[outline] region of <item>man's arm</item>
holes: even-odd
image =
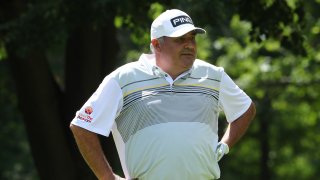
[[[255,116],[256,111],[254,103],[252,102],[250,106],[246,112],[241,116],[237,119],[228,125],[227,129],[222,138],[221,141],[222,142],[226,143],[229,147],[230,148],[244,135],[251,122]]]
[[[115,180],[116,176],[113,172],[105,156],[100,143],[98,136],[94,133],[82,128],[72,124],[71,123],[70,128],[73,133],[75,139],[79,149],[83,157],[87,163],[99,180]]]

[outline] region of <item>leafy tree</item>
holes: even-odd
[[[319,166],[319,161],[317,153],[310,155],[310,152],[316,152],[316,146],[311,147],[312,142],[317,142],[319,137],[315,133],[319,128],[319,115],[317,111],[319,104],[316,99],[319,95],[318,91],[319,87],[318,83],[319,79],[317,68],[318,64],[315,56],[318,45],[315,45],[315,50],[308,45],[316,40],[311,32],[315,27],[312,25],[315,21],[307,22],[305,18],[315,17],[314,14],[308,14],[320,4],[309,3],[311,4],[295,8],[303,9],[306,13],[302,16],[299,16],[299,24],[293,24],[289,21],[288,25],[301,28],[298,34],[294,31],[288,34],[287,28],[280,24],[277,31],[288,38],[276,37],[271,34],[258,41],[252,41],[252,33],[257,27],[252,23],[245,21],[241,22],[239,16],[234,16],[230,25],[230,29],[233,30],[233,37],[222,37],[214,42],[214,47],[224,55],[218,57],[218,64],[224,66],[231,75],[236,78],[239,84],[246,89],[256,102],[258,111],[258,115],[255,122],[244,142],[240,143],[239,150],[230,155],[240,159],[240,161],[247,163],[239,166],[239,163],[229,160],[225,160],[227,171],[224,177],[227,179],[233,179],[236,177],[260,179],[290,179],[294,178],[305,179],[314,179],[319,174],[316,170]],[[293,39],[297,36],[303,37],[303,41]],[[288,39],[292,40],[291,45],[286,44]],[[296,2],[297,7],[301,2]],[[297,16],[294,12],[292,16]],[[266,35],[262,33],[260,37]],[[246,11],[251,13],[250,9]],[[270,7],[274,6],[270,3]],[[244,19],[248,20],[248,16]],[[291,5],[292,8],[296,6]]]
[[[41,179],[90,179],[94,178],[81,158],[75,146],[68,128],[68,124],[73,117],[75,111],[92,92],[106,72],[112,70],[116,59],[117,45],[115,38],[115,28],[111,26],[107,28],[106,24],[112,24],[115,11],[109,8],[108,14],[102,14],[107,6],[113,7],[108,1],[95,2],[89,3],[78,1],[76,5],[71,1],[36,1],[28,2],[18,1],[1,1],[1,39],[6,49],[7,59],[10,64],[17,90],[20,108],[24,119],[33,157]],[[64,72],[65,77],[52,70],[49,57],[60,59],[64,66],[60,72]],[[115,150],[109,147],[110,155]]]
[[[125,62],[136,60],[140,53],[149,51],[149,31],[152,20],[166,8],[181,8],[192,16],[196,25],[207,28],[207,35],[198,37],[199,57],[223,67],[253,99],[257,105],[258,115],[248,133],[244,138],[221,163],[223,175],[221,179],[314,179],[319,176],[318,168],[320,156],[316,146],[320,138],[315,132],[319,131],[319,89],[320,71],[318,67],[320,62],[319,45],[320,22],[319,1],[283,0],[240,1],[236,0],[221,1],[215,0],[197,1],[193,0],[150,1],[121,1],[103,0],[93,1],[49,0],[44,2],[39,0],[27,1],[0,1],[0,58],[9,63],[15,84],[18,99],[35,164],[41,179],[95,179],[78,152],[68,126],[76,111],[93,92],[106,74]],[[109,160],[117,172],[122,173],[112,139],[102,141]]]
[[[11,180],[25,179],[29,180],[32,179],[36,179],[37,175],[32,158],[30,155],[30,151],[27,139],[26,138],[26,133],[23,126],[23,121],[21,116],[17,107],[17,98],[14,93],[14,87],[11,79],[9,75],[9,71],[7,63],[4,61],[0,61],[0,112],[1,116],[0,127],[0,136],[1,148],[0,157],[1,161],[0,166],[0,179],[13,179]]]

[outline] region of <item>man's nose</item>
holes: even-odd
[[[195,49],[195,47],[196,45],[194,40],[189,40],[191,39],[187,40],[186,40],[184,48],[189,49]]]

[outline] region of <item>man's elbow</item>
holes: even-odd
[[[76,125],[71,123],[69,127],[70,127],[70,129],[72,132],[75,138],[87,136],[91,136],[96,134],[90,131],[88,131],[88,130]]]
[[[250,106],[250,116],[251,116],[250,120],[253,120],[255,118],[256,114],[256,107],[253,101]]]
[[[79,127],[71,123],[70,123],[69,127],[71,131],[74,135],[79,131]]]
[[[249,125],[254,118],[255,118],[256,112],[256,108],[254,103],[252,102],[251,104],[244,114],[237,119],[238,120],[239,120],[243,123]]]

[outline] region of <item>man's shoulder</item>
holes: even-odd
[[[116,71],[116,72],[121,74],[134,73],[139,73],[137,72],[144,73],[149,73],[150,75],[151,70],[151,66],[147,64],[150,64],[146,62],[151,61],[153,60],[151,59],[155,57],[154,56],[153,54],[141,54],[139,58],[135,61],[129,62],[119,67]]]
[[[216,66],[210,63],[203,60],[197,59],[196,59],[194,63],[194,69],[197,71],[202,71],[206,69],[212,71],[218,72],[222,72],[224,71],[223,67]]]
[[[144,64],[139,61],[135,61],[123,65],[119,67],[109,75],[118,82],[121,87],[131,83],[134,82],[146,79],[153,77],[149,70],[148,69]]]
[[[123,65],[119,67],[111,73],[114,77],[119,77],[128,75],[132,75],[138,73],[140,71],[145,71],[145,67],[138,61],[133,61],[135,62],[130,62]]]

